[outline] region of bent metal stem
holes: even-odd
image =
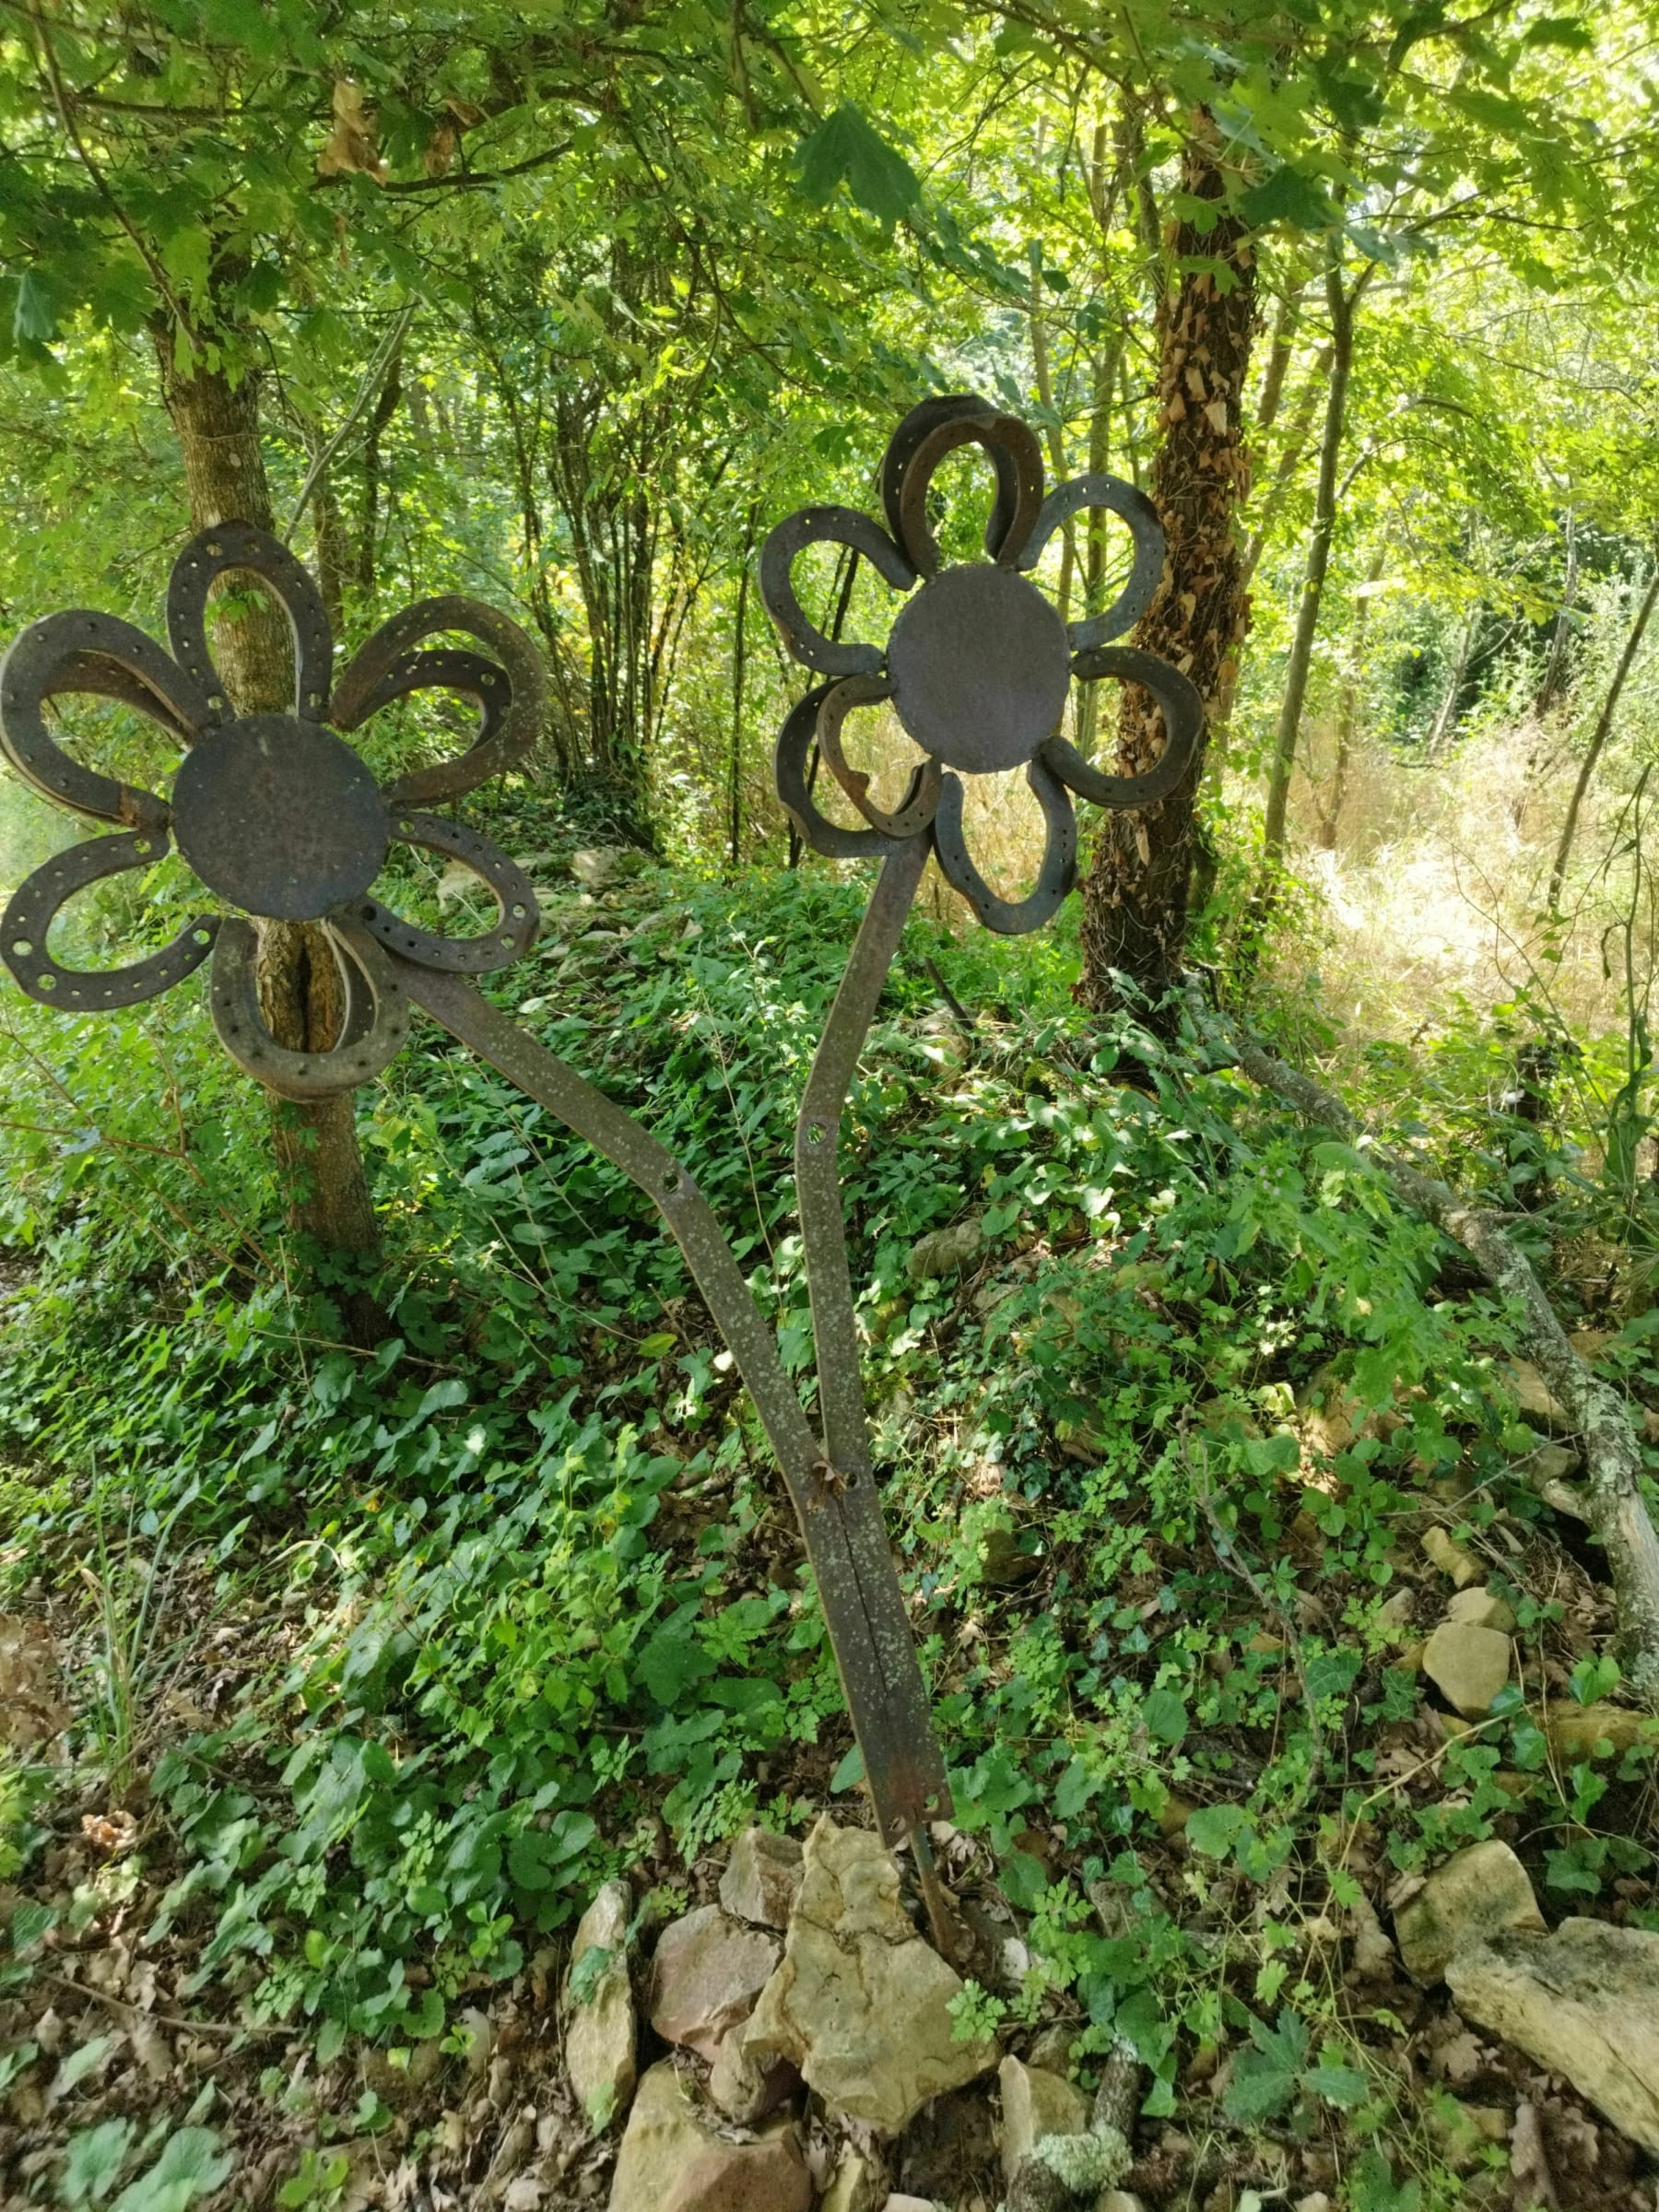
[[[241,523],[204,531],[179,556],[167,594],[170,654],[128,624],[83,610],[47,617],[21,633],[0,665],[0,749],[39,793],[114,830],[54,856],[16,890],[0,923],[0,957],[28,996],[67,1012],[120,1009],[161,994],[211,959],[209,1002],[217,1034],[234,1061],[281,1097],[313,1100],[371,1081],[404,1046],[416,1006],[621,1169],[650,1199],[675,1237],[757,1407],[798,1517],[883,1840],[910,1839],[936,1942],[948,1954],[958,1947],[929,1851],[928,1822],[952,1811],[947,1780],[881,1507],[867,1429],[838,1162],[841,1114],[929,855],[988,928],[1020,935],[1052,917],[1076,881],[1075,794],[1109,808],[1153,805],[1190,772],[1202,712],[1190,681],[1149,654],[1108,644],[1146,611],[1163,575],[1163,532],[1143,494],[1097,473],[1044,494],[1041,452],[1029,427],[972,396],[926,400],[901,421],[882,464],[882,498],[892,534],[845,507],[808,507],[773,530],[759,558],[759,591],[792,654],[825,678],[789,714],[775,752],[778,794],[806,844],[834,859],[880,858],[883,866],[808,1076],[795,1133],[795,1169],[816,1350],[822,1439],[816,1435],[725,1237],[686,1166],[627,1112],[489,1003],[472,980],[512,964],[535,942],[538,904],[524,873],[473,830],[422,810],[518,763],[536,740],[545,710],[545,672],[521,628],[482,603],[449,595],[422,602],[382,625],[332,687],[333,637],[317,586],[284,546]],[[153,867],[174,844],[219,906],[192,918],[168,947],[113,971],[71,969],[47,949],[56,917],[76,894],[114,875]],[[255,575],[288,613],[296,655],[292,710],[236,717],[212,662],[205,629],[210,588],[233,571]],[[336,1036],[314,1052],[278,1046],[259,1003],[259,933],[269,922],[314,922],[335,953],[345,1006]],[[154,722],[187,749],[166,799],[100,773],[62,749],[45,720],[48,701],[72,693],[106,697]],[[1118,598],[1102,613],[1065,626],[1027,579],[1055,531],[1084,508],[1112,511],[1129,524],[1135,557]],[[1011,902],[987,884],[967,849],[963,778],[1021,767],[1047,825],[1036,886]],[[796,556],[818,541],[851,547],[907,601],[886,649],[824,637],[806,618],[792,584]],[[1071,678],[1140,684],[1159,701],[1166,725],[1165,755],[1140,777],[1101,774],[1057,733]],[[394,701],[434,689],[472,701],[480,717],[469,748],[379,783],[343,737]],[[424,929],[371,895],[394,842],[441,855],[474,874],[495,900],[494,923],[457,940]],[[984,561],[947,565],[934,535],[928,487],[940,461],[963,443],[982,446],[996,475]],[[899,806],[884,811],[842,747],[849,714],[888,703],[924,756]],[[813,797],[820,760],[864,822],[856,829],[829,819]],[[460,633],[488,651],[426,644]]]

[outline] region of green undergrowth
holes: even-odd
[[[311,2022],[325,2060],[349,2039],[451,2038],[461,2006],[557,1940],[604,1876],[664,1852],[672,1870],[752,1819],[797,1828],[828,1804],[856,1818],[858,1771],[816,1603],[761,1435],[673,1248],[632,1187],[513,1090],[428,1030],[359,1109],[388,1246],[389,1343],[359,1354],[280,1223],[260,1105],[181,994],[147,1019],[67,1026],[6,1000],[6,1251],[20,1272],[0,1313],[0,1538],[8,1591],[97,1589],[73,1747],[137,1811],[153,1866],[146,1941],[182,1947],[201,2002],[233,1992],[254,2018]],[[850,1100],[842,1152],[870,1397],[891,1524],[966,1830],[1028,1924],[1024,1983],[965,1999],[967,2024],[1070,2017],[1080,2061],[1126,2037],[1151,2070],[1148,2112],[1174,2111],[1182,2050],[1235,2045],[1228,2117],[1295,2128],[1338,2112],[1370,2142],[1395,2095],[1369,2046],[1384,2034],[1297,1932],[1466,1841],[1519,1831],[1541,1881],[1577,1904],[1651,1881],[1634,1815],[1647,1757],[1555,1759],[1526,1681],[1562,1675],[1561,1605],[1529,1590],[1524,1562],[1548,1516],[1512,1465],[1533,1441],[1497,1376],[1507,1324],[1356,1151],[1301,1127],[1187,1041],[1082,1023],[1065,937],[960,940],[913,919]],[[793,1108],[865,895],[816,872],[720,886],[649,868],[608,900],[553,900],[551,930],[500,1000],[679,1150],[722,1217],[792,1369],[810,1394],[808,1311],[788,1178]],[[1431,1518],[1508,1568],[1524,1669],[1484,1725],[1430,1756],[1420,1748],[1424,1687],[1379,1618]],[[18,1766],[0,1804],[18,1894],[14,1978],[49,1933],[96,1919],[108,1896],[29,1888],[48,1829],[40,1772]],[[972,1213],[985,1241],[966,1279],[912,1282],[905,1261],[918,1236]],[[229,1622],[242,1661],[229,1689],[196,1694],[209,1623]],[[1598,1648],[1563,1693],[1588,1701],[1618,1682]],[[1302,1418],[1319,1396],[1346,1410],[1320,1449]],[[1622,1367],[1635,1391],[1656,1382],[1638,1328]],[[928,957],[974,1018],[966,1030],[942,1007]]]

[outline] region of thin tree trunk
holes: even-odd
[[[1275,522],[1298,473],[1311,434],[1319,397],[1332,369],[1333,348],[1327,345],[1315,357],[1289,422],[1287,438],[1266,491],[1255,515],[1255,524],[1245,551],[1242,565],[1242,584],[1249,588]]]
[[[1612,729],[1616,711],[1659,595],[1659,548],[1656,545],[1652,573],[1603,703],[1572,793],[1551,871],[1548,893],[1548,911],[1557,912],[1583,802],[1598,761]]]
[[[1262,385],[1255,408],[1254,428],[1257,436],[1265,435],[1277,418],[1300,321],[1301,301],[1308,279],[1299,276],[1283,292],[1275,320]]]
[[[1182,272],[1160,305],[1159,388],[1160,442],[1153,465],[1150,495],[1167,531],[1167,561],[1159,593],[1133,636],[1135,646],[1157,653],[1192,677],[1209,716],[1231,688],[1249,614],[1233,522],[1250,480],[1241,423],[1254,313],[1254,260],[1242,222],[1222,215],[1204,232],[1186,220],[1177,224],[1171,265]],[[1202,763],[1202,743],[1186,776],[1170,798],[1135,813],[1105,816],[1084,890],[1080,999],[1098,1011],[1118,1003],[1117,971],[1138,990],[1159,997],[1181,971],[1195,843],[1194,800]],[[1121,773],[1140,773],[1159,757],[1165,742],[1161,716],[1145,694],[1125,687],[1120,711],[1117,753]],[[1199,111],[1183,152],[1182,187],[1185,199],[1220,202],[1226,194],[1214,124]]]
[[[735,870],[739,864],[741,835],[741,777],[743,719],[747,662],[747,614],[759,509],[757,503],[751,501],[746,520],[745,538],[739,575],[733,663],[733,720],[730,759],[729,793],[729,835],[731,865]]]
[[[1358,734],[1363,686],[1365,651],[1371,597],[1368,591],[1358,595],[1352,628],[1348,665],[1345,674],[1338,715],[1335,749],[1328,801],[1319,801],[1321,844],[1325,851],[1335,851],[1346,788]],[[1373,586],[1382,579],[1387,549],[1379,548],[1365,582]]]
[[[1335,528],[1337,500],[1336,479],[1352,361],[1354,310],[1360,285],[1352,298],[1344,290],[1340,263],[1334,254],[1326,272],[1325,290],[1332,332],[1332,359],[1321,445],[1312,532],[1272,756],[1264,829],[1264,851],[1270,866],[1280,859],[1284,848],[1287,806]]]
[[[171,368],[171,334],[163,334],[159,347],[164,398],[180,441],[193,526],[197,529],[237,519],[271,532],[274,519],[259,433],[256,386],[251,375],[233,387],[222,372],[205,371],[182,380]],[[367,1265],[379,1258],[380,1243],[349,1095],[300,1104],[271,1096],[274,1140],[290,1226],[332,1253]],[[311,924],[265,922],[260,924],[258,984],[262,1011],[277,1042],[292,1050],[323,1050],[336,1039],[345,1010],[336,966],[323,934]],[[214,624],[213,650],[233,705],[241,712],[292,707],[295,678],[288,627],[278,608],[263,592]],[[347,1325],[356,1341],[373,1342],[387,1332],[386,1317],[369,1293],[353,1289],[341,1300]]]
[[[1555,622],[1544,675],[1535,704],[1535,714],[1542,720],[1564,688],[1565,656],[1578,581],[1578,537],[1576,510],[1569,505],[1565,522],[1565,568],[1561,599]]]

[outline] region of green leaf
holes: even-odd
[[[856,1742],[837,1765],[830,1778],[830,1786],[831,1794],[838,1794],[853,1789],[864,1782],[865,1771],[863,1752]]]
[[[1240,196],[1239,209],[1253,228],[1261,229],[1280,222],[1299,230],[1319,232],[1334,228],[1339,213],[1318,185],[1288,164],[1284,164],[1260,183],[1250,188]],[[1335,1147],[1345,1154],[1343,1165],[1355,1164],[1345,1147]]]
[[[662,1705],[673,1706],[687,1687],[715,1673],[715,1662],[697,1640],[681,1628],[660,1630],[641,1650],[637,1662],[638,1672],[653,1699]]]
[[[1149,1691],[1143,1700],[1142,1712],[1148,1734],[1160,1743],[1172,1747],[1180,1744],[1187,1732],[1188,1717],[1183,1701],[1176,1692],[1166,1688]]]
[[[130,2120],[111,2120],[79,2133],[70,2139],[58,2185],[63,2203],[76,2212],[81,2207],[100,2204],[113,2187],[129,2155],[135,2129]]]
[[[1249,1816],[1236,1805],[1219,1805],[1197,1809],[1190,1815],[1185,1824],[1184,1834],[1191,1848],[1205,1855],[1219,1859],[1227,1856],[1246,1829],[1251,1825]]]
[[[1322,2059],[1319,2065],[1307,2070],[1302,2078],[1304,2086],[1315,2095],[1344,2111],[1355,2110],[1364,2101],[1368,2092],[1367,2077],[1356,2068]]]
[[[1000,1887],[1018,1910],[1032,1912],[1050,1884],[1050,1877],[1042,1862],[1031,1853],[1016,1851],[1004,1862],[1000,1876]]]
[[[197,2197],[206,2195],[222,2185],[233,2169],[233,2159],[219,2150],[218,2136],[210,2129],[186,2126],[171,2135],[156,2165],[122,2192],[112,2212],[185,2212]]]
[[[1296,2094],[1307,2058],[1310,2035],[1305,2021],[1288,2008],[1281,2011],[1274,2028],[1254,2018],[1250,2024],[1251,2047],[1237,2055],[1223,2103],[1228,2118],[1246,2124],[1271,2117],[1287,2108]]]
[[[888,228],[920,204],[920,184],[908,161],[875,132],[855,105],[844,101],[803,141],[799,152],[799,183],[804,195],[818,205],[826,204],[843,179],[855,203]]]
[[[55,331],[55,315],[50,289],[33,271],[24,271],[18,283],[13,317],[13,332],[15,342],[42,344],[50,340]]]

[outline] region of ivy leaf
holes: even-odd
[[[1338,219],[1337,211],[1319,185],[1288,164],[1283,164],[1269,176],[1240,195],[1239,209],[1253,228],[1264,229],[1281,222],[1299,230],[1319,232],[1331,229]]]
[[[803,141],[799,152],[799,184],[804,195],[817,205],[826,204],[843,179],[855,203],[888,228],[920,204],[920,182],[907,160],[872,128],[855,104],[844,101]]]

